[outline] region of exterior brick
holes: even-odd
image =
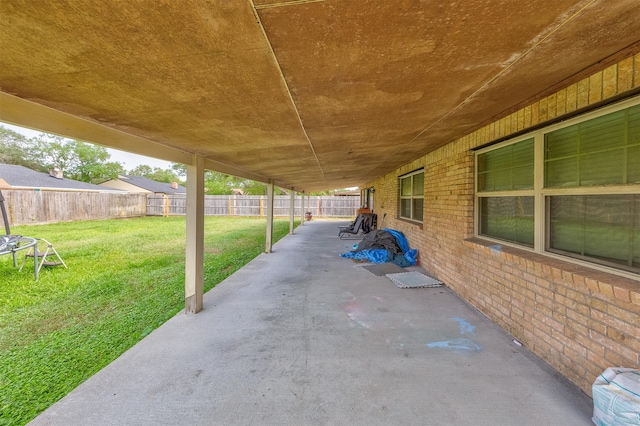
[[[633,365],[633,363],[637,363],[637,361],[623,356],[616,352],[610,349],[606,349],[605,354],[605,358],[609,363],[609,365],[620,367],[625,367],[629,365]],[[636,356],[637,358],[637,353]]]
[[[640,361],[640,280],[627,278],[541,254],[504,245],[499,251],[492,249],[494,243],[473,237],[474,171],[474,149],[480,145],[508,137],[516,132],[570,115],[578,109],[636,92],[640,87],[640,52],[519,109],[458,140],[427,154],[368,184],[376,190],[374,207],[379,217],[386,213],[385,226],[403,231],[412,247],[419,249],[420,265],[507,331],[550,365],[590,395],[594,377],[609,366],[637,366]],[[398,219],[398,176],[425,167],[425,198],[422,225]]]
[[[604,282],[599,282],[598,285],[599,289],[602,294],[610,296],[614,296],[613,287],[612,285]]]
[[[618,65],[617,75],[618,79],[617,86],[619,92],[624,92],[630,90],[633,86],[634,59],[632,56],[621,61]]]
[[[603,72],[599,72],[589,77],[589,94],[588,98],[589,100],[589,104],[592,104],[598,102],[602,99],[603,75]]]
[[[589,304],[592,309],[601,311],[602,312],[606,312],[607,308],[607,303],[599,299],[593,298],[592,297]]]
[[[591,332],[590,334],[590,338],[602,344],[605,348],[605,358],[608,358],[608,354],[614,353],[621,357],[625,358],[627,360],[626,363],[620,364],[618,366],[630,365],[630,361],[634,362],[637,357],[637,352],[613,340],[608,337],[600,335],[599,333]]]
[[[566,112],[569,113],[575,111],[577,108],[577,84],[574,84],[566,88]]]
[[[577,85],[577,108],[583,108],[588,106],[589,102],[589,90],[590,84],[589,79],[581,80]]]
[[[617,95],[617,71],[619,65],[615,64],[603,70],[603,85],[602,90],[603,98],[608,98]]]
[[[617,330],[613,328],[609,328],[607,332],[607,336],[613,340],[625,346],[630,348],[637,353],[640,353],[640,338],[636,335],[633,336],[625,333],[622,333]],[[637,328],[635,331],[637,332]]]
[[[611,304],[607,305],[607,313],[612,317],[614,317],[619,324],[627,324],[631,326],[631,330],[640,330],[640,311],[638,310],[633,311]]]
[[[632,301],[631,300],[630,291],[627,289],[613,286],[613,290],[614,296],[619,299],[628,302]]]

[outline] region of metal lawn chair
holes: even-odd
[[[19,270],[21,272],[28,258],[33,258],[34,262],[34,272],[36,282],[39,278],[39,272],[43,266],[52,266],[63,265],[68,269],[67,265],[64,262],[51,243],[46,240],[18,235],[12,235],[10,229],[9,221],[4,202],[5,200],[0,189],[0,212],[2,215],[6,235],[0,235],[0,255],[12,254],[13,260],[13,266],[17,268],[17,252],[23,250],[28,250],[24,257]],[[47,248],[43,253],[38,250],[38,241],[42,241],[47,244]],[[51,257],[52,255],[56,256],[58,260],[47,260],[47,257]]]
[[[377,224],[377,215],[372,213],[360,213],[352,223],[346,226],[339,226],[339,233],[338,235],[340,239],[358,239],[363,237],[367,233],[375,229]]]

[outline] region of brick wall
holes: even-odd
[[[474,157],[472,149],[519,132],[562,118],[638,91],[640,87],[640,54],[636,54],[517,110],[462,138],[370,183],[375,190],[375,208],[379,218],[385,214],[383,226],[404,231],[411,246],[419,249],[419,261],[422,266],[557,370],[579,386],[590,396],[594,378],[609,366],[640,367],[640,281],[524,250],[503,246],[498,250],[492,243],[473,237]],[[419,225],[398,219],[398,177],[421,167],[425,168],[424,224]]]

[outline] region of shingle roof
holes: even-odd
[[[130,184],[155,193],[173,194],[177,194],[186,193],[186,188],[180,185],[179,184],[177,189],[172,188],[171,184],[169,183],[158,182],[145,177],[126,175],[120,175],[119,179]]]
[[[45,188],[56,189],[81,190],[102,191],[100,192],[110,191],[118,191],[114,189],[107,189],[101,186],[65,178],[59,179],[48,174],[35,171],[23,166],[4,164],[0,164],[0,179],[6,181],[11,187]]]

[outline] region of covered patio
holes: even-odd
[[[278,423],[285,415],[305,417],[299,422],[346,422],[368,417],[367,423],[415,423],[426,416],[435,423],[483,423],[549,423],[556,415],[588,417],[586,402],[560,407],[570,394],[534,362],[534,371],[522,373],[516,360],[530,360],[499,329],[505,330],[588,395],[594,379],[608,366],[640,366],[638,327],[640,312],[640,223],[631,206],[640,206],[640,36],[638,0],[437,1],[319,0],[222,0],[73,2],[14,0],[0,3],[0,121],[187,165],[187,206],[185,311],[202,317],[178,316],[113,365],[123,372],[100,374],[42,417],[40,422],[84,412],[110,422],[128,414],[168,423],[172,412],[183,423],[201,416],[213,421]],[[203,300],[204,170],[212,170],[266,183],[270,201],[277,186],[302,197],[316,191],[359,186],[363,203],[390,227],[402,231],[419,251],[421,264],[451,289],[410,291],[384,287],[390,283],[335,256],[347,247],[316,221],[286,239],[272,257],[262,256]],[[589,145],[571,137],[561,143],[568,149],[551,155],[549,137],[585,126],[598,129]],[[447,351],[424,346],[454,338],[477,340],[480,351]],[[562,204],[574,199],[606,203],[584,227],[586,203],[572,205],[565,222]],[[605,229],[613,242],[602,250],[597,238],[578,238],[570,229]],[[526,236],[500,234],[502,217],[514,229],[523,222]],[[473,319],[476,334],[460,336],[459,321]],[[496,323],[495,328],[453,296],[453,292]],[[484,170],[479,157],[504,159]],[[266,252],[271,252],[271,211],[268,215]],[[482,187],[485,177],[496,175],[501,185]],[[524,146],[526,155],[502,155]],[[576,424],[565,418],[551,423]],[[619,137],[607,138],[614,126]]]
[[[299,193],[350,187],[374,188],[374,181],[416,161],[497,120],[509,117],[508,134],[547,119],[547,110],[571,115],[581,110],[584,97],[591,108],[627,94],[634,86],[633,65],[627,64],[612,73],[622,81],[611,84],[605,75],[576,90],[579,102],[570,107],[528,107],[530,118],[516,112],[568,85],[581,83],[587,76],[635,55],[640,45],[637,1],[540,0],[532,3],[471,1],[459,3],[314,0],[277,0],[158,2],[111,1],[72,5],[49,1],[35,2],[20,0],[0,4],[3,29],[0,38],[0,121],[187,165],[187,237],[185,295],[185,312],[194,313],[202,309],[202,249],[204,170],[213,170],[269,184],[270,200],[275,186]],[[500,131],[492,131],[493,139],[501,139]],[[513,127],[509,115],[516,114]]]
[[[513,338],[451,292],[447,287],[400,289],[384,276],[377,276],[351,260],[338,257],[340,253],[350,250],[353,242],[337,238],[337,221],[313,220],[274,245],[272,254],[263,254],[206,294],[204,308],[199,315],[179,314],[34,420],[32,425],[106,424],[324,425],[457,424],[493,425],[590,424],[591,399],[524,348],[514,343]]]

